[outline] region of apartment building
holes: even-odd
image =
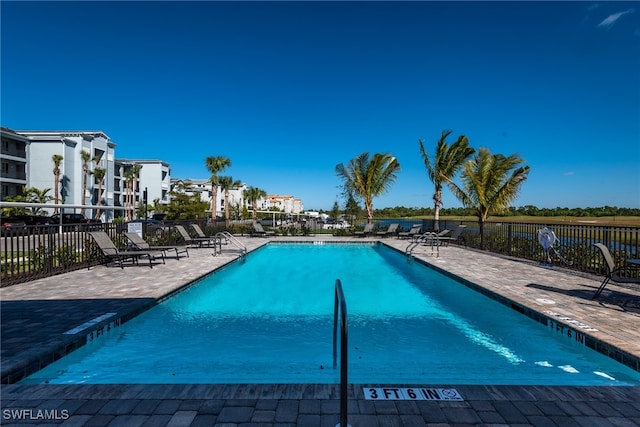
[[[101,206],[113,206],[113,184],[115,143],[104,133],[100,131],[26,131],[16,130],[15,133],[26,139],[26,161],[25,165],[27,186],[41,189],[50,188],[52,198],[55,186],[53,172],[54,164],[52,158],[55,154],[63,157],[60,166],[59,199],[61,204],[82,205],[97,205],[98,186],[92,173],[97,166],[106,170],[102,185]],[[87,164],[88,169],[86,191],[83,192],[85,175],[83,170],[84,164],[81,155],[83,151],[87,152],[91,159]],[[102,220],[109,220],[112,212],[102,211]],[[96,210],[90,209],[84,213],[88,216],[93,216]]]
[[[114,206],[126,207],[127,187],[126,183],[128,172],[133,172],[134,168],[138,169],[137,176],[137,180],[130,190],[135,192],[133,196],[135,206],[139,206],[145,202],[144,197],[146,191],[146,201],[147,205],[153,205],[154,200],[158,200],[161,204],[168,204],[170,200],[169,194],[171,182],[170,173],[170,164],[161,160],[116,159],[115,163],[114,186]]]
[[[134,185],[133,203],[136,208],[144,203],[145,191],[147,204],[152,205],[156,199],[162,204],[170,203],[170,192],[189,180],[190,186],[186,193],[199,194],[200,200],[211,204],[213,190],[217,195],[216,214],[222,218],[226,210],[231,208],[233,212],[241,212],[245,205],[250,209],[254,208],[243,195],[247,188],[246,184],[230,189],[226,200],[224,191],[218,186],[214,191],[209,179],[171,179],[170,163],[160,160],[115,159],[116,144],[102,131],[25,131],[3,128],[1,130],[2,141],[0,155],[1,166],[0,173],[1,182],[0,201],[6,197],[21,194],[25,187],[34,187],[41,190],[50,189],[49,196],[54,197],[53,155],[62,156],[60,167],[60,180],[58,184],[60,205],[96,205],[100,196],[100,206],[116,208],[100,210],[100,220],[107,222],[126,215],[122,208],[127,208],[127,174],[136,167],[138,178]],[[300,199],[290,196],[270,195],[257,201],[255,208],[264,211],[274,207],[283,212],[295,214],[303,212],[303,205]],[[86,190],[83,194],[85,174],[81,155],[83,151],[89,154],[90,160],[86,164],[88,171],[86,175]],[[100,184],[93,173],[98,167],[105,170],[105,176]],[[92,218],[97,214],[97,209],[86,209],[85,215]],[[46,209],[49,214],[53,213],[53,209]]]
[[[2,182],[0,186],[0,201],[10,196],[14,196],[22,194],[23,190],[27,185],[27,168],[26,170],[27,158],[26,149],[28,142],[27,138],[9,129],[2,127],[0,130],[0,181]]]
[[[298,214],[303,212],[304,208],[302,201],[299,199],[289,195],[267,195],[265,199],[265,210],[269,210],[272,208],[276,208],[280,211],[291,214]]]
[[[171,179],[171,191],[180,191],[189,195],[198,194],[201,201],[211,204],[212,194],[213,194],[211,181],[208,179],[177,179]],[[229,200],[225,200],[225,193],[219,185],[216,189],[217,194],[216,201],[216,215],[220,217],[225,217],[225,209],[236,209],[241,211],[244,206],[245,202],[243,195],[244,191],[247,189],[247,185],[243,183],[239,187],[228,190]],[[189,183],[188,189],[184,189],[186,183]]]

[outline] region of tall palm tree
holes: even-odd
[[[243,191],[243,197],[247,200],[251,201],[252,206],[253,210],[253,221],[255,222],[257,219],[257,201],[261,198],[266,197],[266,192],[260,188],[254,187],[249,187]]]
[[[235,182],[231,176],[222,176],[217,179],[220,185],[224,192],[225,214],[225,225],[228,227],[230,219],[230,209],[231,205],[229,201],[229,191],[230,189],[239,187],[243,183],[236,179]]]
[[[102,187],[104,178],[106,174],[106,169],[101,167],[96,166],[94,169],[93,174],[98,184],[98,188],[97,201],[96,203],[98,207],[96,211],[96,218],[100,218],[100,214],[101,214],[100,210],[102,193]]]
[[[218,180],[218,173],[224,171],[227,167],[231,166],[231,159],[221,156],[210,156],[205,159],[205,163],[207,168],[212,174],[210,179],[212,186],[211,213],[211,219],[215,222],[217,215],[216,216],[217,200],[217,192],[219,183]]]
[[[487,148],[480,148],[474,157],[465,163],[461,175],[462,189],[450,180],[446,181],[453,193],[465,206],[473,209],[478,218],[479,228],[481,238],[480,247],[484,249],[484,224],[490,214],[502,212],[508,209],[512,201],[516,199],[521,185],[527,178],[530,166],[519,166],[525,161],[516,154],[506,157],[500,154],[492,155]]]
[[[125,183],[125,220],[128,221],[132,219],[131,214],[131,193],[133,178],[133,172],[129,169],[123,172],[123,176]]]
[[[54,173],[54,203],[57,205],[59,202],[59,193],[60,171],[60,165],[63,159],[63,155],[55,154],[51,157],[54,164],[53,175]],[[54,213],[58,213],[58,209],[57,206],[54,210]]]
[[[463,165],[475,151],[469,144],[468,138],[462,134],[451,146],[446,142],[446,138],[453,132],[445,129],[437,143],[434,158],[430,159],[425,149],[423,140],[419,139],[420,150],[429,178],[434,185],[434,193],[433,197],[434,205],[434,229],[439,232],[439,221],[440,211],[442,204],[442,188],[444,183],[453,179]]]
[[[138,190],[137,186],[140,172],[143,165],[135,164],[131,167],[132,179],[132,194],[131,199],[132,197],[131,206],[131,219],[135,219],[135,214],[137,207],[136,201],[137,197]]]
[[[83,183],[82,192],[81,203],[84,207],[86,200],[87,184],[87,180],[89,172],[89,161],[91,160],[91,156],[89,152],[83,149],[80,153],[81,161],[82,159],[83,177]],[[81,214],[84,215],[85,213],[85,208],[83,207],[81,210]]]
[[[370,158],[368,152],[364,152],[354,159],[351,160],[346,166],[341,163],[336,166],[335,171],[337,175],[343,179],[343,189],[345,194],[353,194],[363,199],[367,215],[368,224],[373,221],[373,198],[381,195],[385,193],[395,181],[397,177],[396,173],[400,170],[400,165],[395,157],[389,154],[376,153]]]

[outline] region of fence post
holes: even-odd
[[[54,265],[55,247],[55,243],[53,239],[53,235],[52,231],[57,231],[54,226],[47,226],[46,230],[47,232],[47,245],[45,253],[46,259],[46,272],[49,273],[53,272]]]

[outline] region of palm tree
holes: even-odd
[[[257,201],[261,198],[266,197],[266,192],[260,188],[252,187],[248,187],[243,193],[243,197],[247,200],[251,201],[252,206],[253,210],[253,221],[255,222],[257,219]]]
[[[355,195],[363,199],[367,215],[368,223],[371,223],[373,218],[373,198],[385,193],[397,178],[396,174],[400,169],[400,165],[395,157],[389,154],[375,153],[370,160],[368,152],[364,152],[354,159],[351,160],[346,166],[341,163],[336,166],[335,171],[337,175],[343,179],[343,189],[345,194],[350,194]]]
[[[35,187],[29,187],[31,188],[24,189],[23,192],[26,202],[31,203],[37,203],[44,204],[49,202],[52,198],[48,193],[52,189],[48,188],[41,190]],[[31,210],[33,215],[37,215],[41,214],[42,208],[38,207],[32,207]]]
[[[87,178],[89,173],[89,168],[88,164],[91,159],[90,153],[83,149],[80,153],[81,158],[83,167],[83,184],[82,191],[81,204],[84,206],[86,201],[87,182]],[[85,213],[85,208],[83,207],[81,210],[81,214],[84,215]]]
[[[155,198],[152,203],[152,209],[151,209],[154,214],[165,213],[166,213],[166,206],[162,204],[160,199],[159,198]]]
[[[96,203],[98,207],[96,211],[96,218],[100,218],[100,211],[102,192],[102,186],[104,178],[106,174],[106,169],[101,167],[96,166],[94,169],[93,174],[98,184],[98,188],[97,201]],[[94,157],[94,161],[96,160]]]
[[[434,185],[435,190],[433,195],[434,207],[434,229],[439,232],[439,223],[440,209],[442,205],[442,188],[444,182],[452,180],[464,163],[475,151],[474,149],[469,146],[468,138],[462,134],[451,146],[446,142],[446,138],[453,132],[449,130],[442,131],[441,138],[437,141],[436,151],[433,160],[430,159],[425,149],[423,140],[419,139],[420,150],[429,178]]]
[[[137,206],[136,205],[136,201],[138,190],[137,186],[140,172],[143,165],[135,164],[131,167],[132,179],[131,214],[131,219],[134,219],[136,215],[135,214]]]
[[[217,192],[219,183],[218,180],[218,173],[224,171],[227,167],[231,166],[231,159],[221,156],[210,156],[205,159],[205,163],[207,168],[212,174],[210,179],[212,186],[211,213],[211,219],[215,222],[217,215],[216,216],[217,200]]]
[[[133,174],[130,168],[123,173],[123,177],[125,181],[125,220],[127,221],[132,219],[131,214],[131,191],[133,179]]]
[[[53,175],[54,173],[54,203],[57,205],[59,202],[59,192],[60,170],[60,165],[63,159],[63,155],[55,154],[51,157],[54,164]],[[54,210],[54,213],[58,213],[58,209],[57,206]]]
[[[462,202],[465,207],[472,208],[478,218],[479,228],[481,238],[480,249],[484,249],[484,224],[490,214],[503,212],[508,209],[512,201],[516,199],[521,185],[527,178],[530,166],[519,166],[525,161],[516,154],[506,157],[500,154],[493,155],[487,148],[480,148],[474,157],[465,163],[461,175],[462,189],[450,180],[446,181],[454,195]]]
[[[224,191],[225,215],[225,224],[228,228],[230,217],[230,208],[231,204],[229,202],[229,191],[230,189],[239,187],[243,183],[237,179],[235,182],[231,176],[223,176],[218,178],[218,181],[221,187]]]

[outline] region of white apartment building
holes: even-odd
[[[136,205],[144,202],[144,192],[146,191],[148,205],[153,205],[154,200],[158,199],[161,204],[168,204],[170,200],[168,193],[171,189],[170,164],[161,160],[145,160],[123,159],[116,159],[115,185],[116,191],[116,206],[125,206],[125,172],[137,164],[140,168],[136,185]]]
[[[1,164],[0,175],[1,181],[0,200],[7,196],[21,194],[24,187],[51,189],[49,196],[54,197],[55,179],[53,174],[54,164],[52,158],[56,154],[62,156],[58,197],[64,212],[64,205],[96,205],[98,201],[99,185],[93,173],[96,167],[105,168],[105,175],[101,185],[101,206],[120,208],[127,207],[126,196],[125,174],[135,166],[139,166],[138,180],[135,184],[135,207],[142,205],[146,191],[148,205],[152,205],[157,198],[162,205],[170,202],[170,192],[176,189],[177,184],[189,181],[191,186],[187,194],[199,194],[200,199],[210,205],[212,197],[212,185],[209,179],[171,179],[169,163],[159,160],[115,159],[115,143],[102,131],[16,131],[2,127],[2,141],[0,155]],[[246,183],[228,191],[228,200],[225,199],[225,192],[218,186],[215,190],[217,194],[216,215],[224,218],[226,209],[241,212],[245,206],[252,211],[251,201],[244,199],[243,193],[247,188]],[[257,201],[255,208],[261,212],[274,208],[285,213],[298,214],[304,211],[302,201],[292,196],[270,195]],[[123,210],[100,209],[100,220],[107,222],[124,215]],[[85,150],[91,159],[87,164],[88,169],[86,191],[82,195],[84,174],[81,154]],[[85,216],[92,217],[97,214],[96,209],[86,209]],[[70,213],[77,209],[67,208]],[[47,209],[48,213],[53,213],[53,209]]]
[[[299,199],[289,195],[267,195],[265,199],[265,203],[264,210],[269,210],[274,207],[283,212],[290,214],[298,214],[303,212],[304,208],[302,201]]]
[[[224,217],[227,206],[232,206],[237,208],[241,211],[245,203],[243,192],[247,189],[247,185],[243,183],[240,187],[229,189],[229,201],[225,200],[225,193],[219,185],[216,189],[217,193],[216,202],[216,215],[219,217]],[[175,191],[179,186],[188,182],[190,185],[190,190],[183,192],[188,195],[199,194],[201,201],[211,204],[212,196],[212,185],[210,179],[171,179],[171,191]],[[251,201],[245,201],[249,204]]]
[[[275,208],[282,212],[290,214],[300,214],[305,209],[301,200],[292,196],[286,195],[268,195],[258,200],[256,208],[260,211],[266,211]],[[251,200],[244,200],[243,193],[248,187],[244,182],[240,187],[229,190],[229,201],[225,200],[224,191],[219,187],[216,189],[217,193],[217,202],[216,215],[223,218],[225,209],[229,206],[235,207],[241,211],[246,202],[247,208],[251,210],[254,208],[251,204]],[[183,191],[188,195],[199,194],[200,200],[209,204],[211,203],[212,193],[212,187],[210,179],[171,179],[171,186],[172,191],[178,188],[178,184],[190,183],[190,191]]]
[[[54,197],[53,155],[57,154],[62,156],[60,167],[59,197],[61,204],[92,205],[97,204],[98,186],[92,174],[87,175],[87,188],[83,195],[83,163],[80,152],[84,151],[88,152],[91,158],[87,165],[90,172],[96,167],[100,167],[106,170],[102,185],[101,206],[114,206],[114,199],[113,179],[114,173],[114,155],[115,143],[104,133],[100,131],[15,131],[15,133],[25,137],[27,141],[26,150],[26,180],[28,186],[40,189],[51,188],[50,196]],[[112,218],[113,212],[102,210],[101,215],[101,220],[106,221]],[[90,217],[94,215],[95,210],[89,209],[84,213]]]

